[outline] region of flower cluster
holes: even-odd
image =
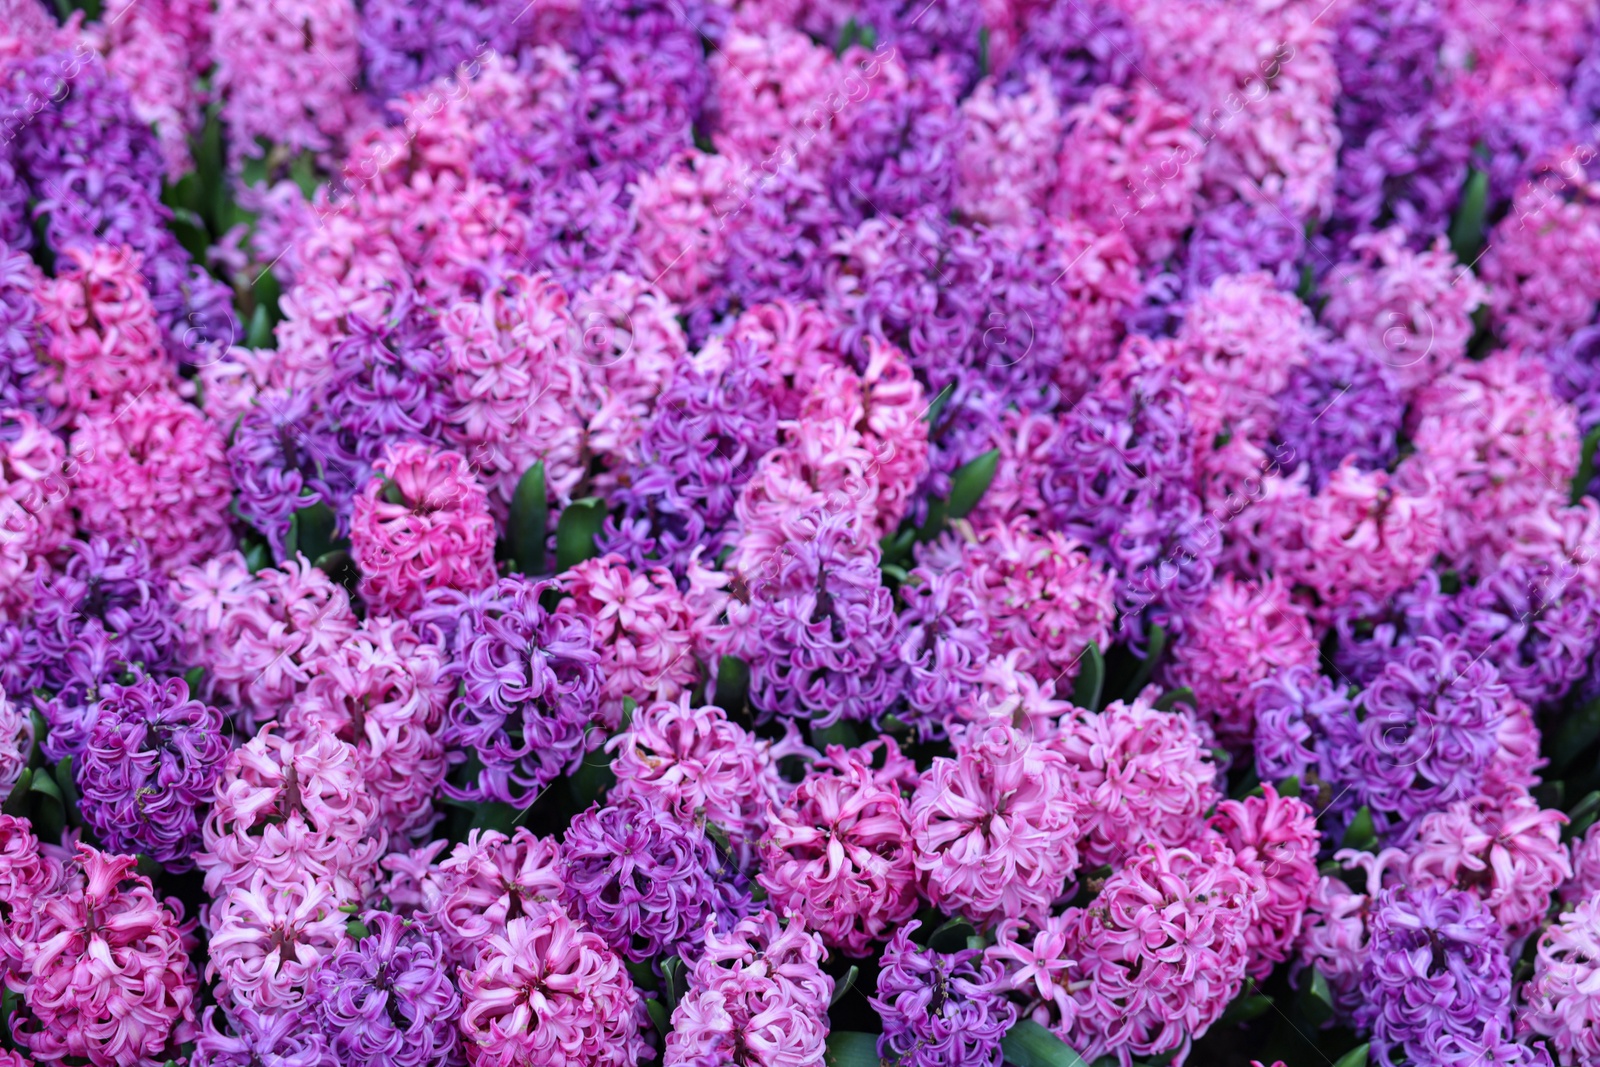
[[[1301,1060],[1438,1067],[1600,1062],[1600,168],[1600,9],[1590,0],[359,0],[0,0],[0,980],[6,987],[0,1061],[125,1067],[818,1067],[876,1054],[892,1067],[999,1067],[1007,1059],[1172,1065],[1274,1061],[1269,998],[1298,1029]]]

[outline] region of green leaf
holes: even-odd
[[[931,401],[923,419],[931,426],[936,426],[954,390],[954,382],[946,385]]]
[[[842,978],[837,982],[830,1002],[830,1006],[839,1002],[849,991],[853,986],[860,973],[859,966],[852,964]]]
[[[1600,425],[1589,430],[1582,443],[1579,467],[1571,482],[1570,495],[1571,503],[1575,505],[1581,501],[1595,473],[1595,459],[1597,446],[1600,446]]]
[[[246,347],[253,349],[263,349],[268,347],[268,343],[271,339],[273,326],[270,315],[265,305],[257,304],[251,313],[246,336]]]
[[[359,575],[352,558],[347,548],[337,548],[313,558],[313,565],[320,570],[332,581],[353,592]]]
[[[1361,806],[1341,841],[1341,848],[1350,848],[1362,851],[1372,852],[1377,843],[1372,813],[1369,807]]]
[[[949,502],[941,497],[933,497],[929,499],[926,518],[917,531],[917,540],[925,543],[933,540],[943,532],[947,524],[949,513]]]
[[[248,301],[250,316],[246,342],[249,347],[257,349],[276,349],[275,327],[283,318],[280,306],[281,285],[271,268],[264,270],[251,282]]]
[[[606,510],[599,498],[590,497],[575,500],[562,510],[557,527],[557,570],[564,571],[598,554],[595,538],[603,526]]]
[[[1157,710],[1170,711],[1180,702],[1189,704],[1192,709],[1198,707],[1195,695],[1192,688],[1186,686],[1170,690],[1161,695],[1153,705]]]
[[[1285,797],[1302,797],[1302,786],[1298,776],[1291,776],[1280,781],[1276,787],[1279,795]]]
[[[856,746],[860,743],[859,735],[853,724],[848,721],[842,720],[827,727],[811,729],[811,739],[814,746],[824,750],[830,745],[837,745],[848,748]]]
[[[826,1045],[825,1061],[828,1067],[880,1067],[876,1035],[854,1031],[836,1031],[829,1035]]]
[[[79,798],[75,782],[72,755],[61,757],[54,769],[54,777],[61,794],[69,824],[75,826],[81,825],[82,821],[78,806]]]
[[[1218,1021],[1217,1026],[1223,1028],[1240,1025],[1260,1017],[1273,1007],[1273,997],[1261,994],[1245,994],[1235,998],[1228,1006]]]
[[[308,200],[312,200],[321,180],[316,173],[314,157],[308,152],[302,152],[293,159],[290,166],[290,176]]]
[[[193,694],[198,691],[205,677],[205,666],[195,666],[185,673],[184,680],[187,689]]]
[[[471,829],[495,830],[509,835],[514,829],[519,813],[518,809],[507,803],[495,801],[482,801],[466,804],[475,813],[471,822]]]
[[[929,933],[928,946],[938,952],[956,952],[965,947],[967,938],[976,934],[976,930],[967,919],[956,917],[948,920]]]
[[[9,1048],[12,1038],[10,1019],[19,1000],[18,994],[7,988],[0,1000],[0,1033],[4,1033]]]
[[[44,744],[49,734],[49,725],[38,708],[30,708],[30,721],[32,729],[33,744],[29,751],[28,762],[32,763],[34,755],[38,753]]]
[[[247,567],[252,575],[271,566],[273,562],[268,546],[264,542],[256,541],[251,544],[245,549],[244,554]]]
[[[353,940],[358,941],[370,935],[370,931],[365,924],[358,919],[351,919],[347,924],[346,928],[348,934]]]
[[[1570,839],[1581,837],[1600,815],[1600,791],[1592,791],[1568,811],[1569,822],[1565,830],[1565,836]]]
[[[890,566],[897,564],[908,558],[916,540],[916,528],[911,526],[903,526],[895,532],[880,539],[881,565]]]
[[[60,789],[53,777],[41,770],[32,776],[30,792],[37,793],[53,801],[64,813],[65,809],[64,799]]]
[[[1320,1025],[1334,1015],[1334,1002],[1328,982],[1320,970],[1312,968],[1312,981],[1302,992],[1302,1011],[1313,1024]]]
[[[579,811],[586,810],[608,791],[617,781],[611,767],[611,759],[602,749],[587,753],[577,769],[568,779],[571,796]]]
[[[979,34],[979,61],[980,79],[989,73],[990,61],[990,31],[988,27],[983,27]]]
[[[659,999],[646,1000],[646,1007],[653,1025],[659,1034],[664,1038],[670,1031],[670,1012]]]
[[[722,656],[719,660],[714,694],[716,705],[730,714],[736,714],[743,709],[747,701],[750,675],[748,664],[741,658],[733,656]]]
[[[538,461],[522,475],[514,492],[508,530],[512,557],[519,572],[526,575],[538,575],[545,571],[549,515],[544,461]]]
[[[1565,770],[1577,756],[1590,747],[1600,736],[1600,699],[1587,703],[1565,716],[1556,727],[1548,749],[1551,771],[1558,773]]]
[[[1474,168],[1468,176],[1456,215],[1451,224],[1450,241],[1456,257],[1463,266],[1473,264],[1483,244],[1485,214],[1488,189],[1488,176],[1484,171]]]
[[[1088,1067],[1078,1053],[1050,1031],[1031,1019],[1022,1019],[1011,1028],[1001,1041],[1005,1060],[1016,1067]]]
[[[852,46],[861,42],[862,38],[862,29],[855,19],[851,16],[841,28],[837,37],[835,45],[835,55],[840,56]]]
[[[1149,636],[1147,653],[1126,692],[1124,699],[1130,703],[1137,698],[1151,679],[1164,654],[1167,642],[1167,634],[1165,629],[1160,623],[1152,625]]]
[[[669,1012],[674,1011],[678,1003],[680,986],[686,990],[687,986],[685,981],[681,976],[684,966],[682,959],[675,955],[667,958],[662,964],[662,993]]]
[[[958,468],[952,473],[948,513],[951,518],[964,518],[974,509],[990,486],[995,475],[1000,454],[997,447],[986,452]]]
[[[1078,675],[1074,682],[1072,702],[1079,707],[1092,711],[1098,711],[1103,693],[1105,669],[1104,657],[1095,643],[1089,643],[1080,659]]]
[[[1367,1067],[1368,1061],[1369,1044],[1362,1044],[1343,1056],[1333,1064],[1333,1067]]]
[[[27,798],[31,788],[34,772],[32,768],[25,768],[13,789],[5,801],[0,807],[0,813],[20,817],[26,815],[27,803]]]
[[[313,561],[344,545],[337,538],[337,519],[332,509],[325,502],[319,501],[309,506],[298,509],[290,516],[290,530],[285,542],[285,556],[292,560],[298,552],[308,560]]]

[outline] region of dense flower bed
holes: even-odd
[[[1600,1066],[1600,511],[1600,0],[60,0],[0,0],[0,1064],[200,1067],[1124,1067],[1264,1063],[1462,1067]]]

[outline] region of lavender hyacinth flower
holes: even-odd
[[[877,995],[868,999],[883,1021],[884,1029],[878,1040],[879,1057],[900,1067],[999,1067],[1002,1060],[1000,1041],[1015,1022],[1018,1009],[994,988],[1002,976],[999,961],[986,960],[981,949],[966,949],[949,955],[916,946],[909,938],[922,924],[914,919],[897,930],[883,954],[877,982]]]
[[[65,545],[65,562],[52,573],[37,578],[31,624],[24,628],[24,661],[36,674],[37,686],[61,692],[86,679],[78,667],[89,661],[104,671],[91,680],[100,680],[136,665],[155,675],[175,670],[178,633],[167,598],[165,578],[158,573],[141,541],[129,540],[113,545],[97,535],[86,541],[74,540]]]
[[[1446,231],[1464,184],[1477,134],[1471,117],[1460,104],[1450,107],[1429,107],[1418,113],[1397,113],[1359,142],[1345,142],[1335,182],[1335,204],[1325,237],[1329,246],[1312,262],[1323,267],[1342,259],[1350,237],[1396,223],[1407,233],[1413,247],[1422,247]]]
[[[1543,349],[1542,356],[1556,395],[1575,406],[1580,432],[1586,434],[1600,423],[1600,325],[1591,325],[1575,331],[1563,344]],[[1596,476],[1584,489],[1589,496],[1600,496],[1600,476]]]
[[[1144,57],[1143,42],[1123,11],[1107,0],[1053,0],[1030,15],[1013,56],[998,75],[999,87],[1011,96],[1027,91],[1029,75],[1036,70],[1047,71],[1062,107],[1084,103],[1100,85],[1126,86]]]
[[[1457,634],[1441,639],[1423,636],[1393,657],[1357,700],[1362,712],[1358,743],[1350,751],[1350,772],[1364,803],[1371,808],[1376,829],[1391,843],[1403,846],[1411,839],[1424,816],[1451,803],[1475,796],[1498,747],[1497,735],[1511,694],[1491,662],[1469,650]]]
[[[1350,781],[1347,754],[1357,742],[1358,725],[1352,701],[1345,695],[1344,688],[1309,666],[1297,665],[1283,669],[1258,683],[1255,689],[1256,729],[1254,739],[1255,764],[1260,781],[1276,783],[1292,777],[1299,780],[1303,797],[1334,827],[1342,829],[1360,807]]]
[[[47,100],[17,132],[13,165],[45,219],[48,242],[55,251],[104,243],[129,245],[143,256],[142,272],[173,353],[191,363],[203,357],[198,352],[226,347],[240,335],[228,288],[191,260],[167,224],[172,214],[159,200],[164,167],[155,135],[136,115],[126,85],[111,75],[99,55],[64,51],[41,56],[19,68],[10,86],[9,101]]]
[[[441,442],[448,389],[446,358],[439,344],[441,336],[434,319],[413,292],[400,293],[385,321],[373,322],[351,314],[347,336],[330,351],[331,369],[314,397],[328,424],[339,436],[339,450],[357,457],[369,467],[383,456],[388,445],[406,441]],[[357,485],[366,480],[367,470],[358,472]]]
[[[1390,1063],[1392,1052],[1402,1052],[1402,1061],[1420,1067],[1475,1063],[1517,1066],[1550,1063],[1547,1052],[1512,1041],[1511,1012],[1511,969],[1501,930],[1486,906],[1467,891],[1437,887],[1417,889],[1391,888],[1378,893],[1372,915],[1367,956],[1361,975],[1362,1002],[1355,1012],[1356,1025],[1371,1032],[1374,1063]]]
[[[367,0],[360,6],[361,18],[359,32],[365,81],[378,99],[387,100],[456,71],[457,67],[487,53],[514,55],[520,38],[530,37],[536,12],[525,0]]]
[[[695,2],[686,5],[670,0],[587,0],[581,6],[575,51],[583,63],[579,135],[593,162],[595,179],[625,185],[642,172],[655,169],[681,148],[688,148],[712,82],[704,42],[719,40],[727,15],[720,5]]]
[[[230,747],[223,736],[224,718],[218,710],[190,697],[187,684],[180,677],[161,681],[146,676],[130,685],[110,685],[96,708],[94,724],[76,772],[84,819],[105,846],[120,853],[145,853],[173,872],[189,870],[201,842],[201,823]]]
[[[1394,115],[1423,111],[1434,95],[1444,36],[1442,14],[1437,0],[1363,0],[1347,8],[1336,28],[1333,57],[1338,68],[1340,87],[1336,108],[1341,131],[1347,139],[1361,139]]]
[[[760,575],[753,577],[752,625],[759,636],[751,654],[751,701],[763,721],[778,717],[810,720],[820,728],[842,721],[875,721],[890,709],[900,693],[902,667],[898,658],[898,623],[891,591],[883,586],[876,543],[858,547],[851,514],[819,512],[809,537],[787,541]]]
[[[1238,201],[1206,211],[1197,219],[1189,241],[1183,275],[1187,292],[1202,292],[1223,275],[1263,271],[1269,274],[1279,289],[1293,292],[1300,283],[1300,268],[1307,244],[1303,223],[1278,205]]]
[[[305,1009],[288,1012],[272,1010],[259,1011],[239,1003],[225,1003],[225,1007],[209,1006],[205,1010],[191,1063],[199,1067],[262,1067],[265,1063],[277,1067],[325,1067],[331,1061],[323,1034],[307,1019]]]
[[[873,215],[905,216],[922,209],[948,215],[955,190],[956,164],[963,138],[963,125],[958,109],[960,79],[944,62],[926,61],[909,63],[904,90],[888,87],[870,94],[851,110],[851,119],[829,169],[829,186],[846,221],[852,225]]]
[[[642,462],[630,471],[614,498],[623,510],[623,529],[613,527],[606,533],[602,551],[618,551],[637,564],[645,560],[628,552],[630,543],[681,575],[692,551],[701,545],[712,559],[727,543],[727,531],[741,489],[753,474],[758,460],[778,444],[778,416],[766,382],[765,358],[750,342],[734,342],[729,362],[722,370],[710,370],[688,356],[680,358],[638,445]]]
[[[293,512],[323,502],[338,516],[341,530],[347,530],[352,500],[369,473],[366,464],[343,448],[340,436],[333,433],[307,393],[265,393],[241,416],[226,455],[237,492],[238,515],[264,535],[276,559],[284,559]]]
[[[941,56],[959,77],[963,95],[979,74],[980,7],[962,0],[867,0],[857,18],[858,23],[873,28],[880,42],[892,46],[897,54],[909,61],[923,61]],[[840,27],[830,27],[829,39],[836,39]]]
[[[1330,225],[1333,261],[1351,235],[1375,230],[1392,221],[1401,225],[1418,245],[1445,230],[1467,172],[1477,124],[1461,105],[1439,100],[1439,57],[1444,35],[1443,14],[1435,0],[1364,0],[1348,9],[1336,30],[1334,54],[1342,87],[1336,110],[1343,142],[1336,182],[1336,205]]]
[[[1335,639],[1332,662],[1339,676],[1353,685],[1364,687],[1377,677],[1398,646],[1409,644],[1414,636],[1409,630],[1408,611],[1412,604],[1413,590],[1405,590],[1396,596],[1380,601],[1364,591],[1359,591],[1333,614],[1332,628]]]
[[[719,886],[712,873],[720,867],[715,846],[700,828],[680,822],[669,812],[648,809],[636,799],[613,805],[595,805],[572,821],[562,842],[558,870],[568,908],[622,957],[639,963],[669,953],[688,958],[705,932],[706,919],[718,913]]]
[[[0,145],[0,244],[16,249],[26,249],[31,247],[33,236],[29,220],[28,204],[29,190],[18,170],[18,163],[14,157],[13,142],[9,140]]]
[[[55,413],[35,381],[41,365],[36,355],[43,343],[36,320],[38,309],[33,290],[36,274],[32,261],[22,245],[5,241],[4,203],[0,203],[0,412],[10,409],[21,409],[35,416],[45,425],[53,425]],[[0,186],[5,178],[0,172]]]
[[[824,293],[826,282],[824,271],[827,251],[838,238],[846,218],[822,179],[794,168],[784,168],[756,183],[744,205],[727,228],[727,264],[724,270],[731,305],[700,309],[698,317],[691,320],[691,340],[700,345],[714,324],[711,313],[730,313],[732,309],[780,299],[816,299]]]
[[[481,765],[474,779],[461,787],[446,782],[445,791],[456,798],[471,801],[498,801],[522,808],[533,801],[548,783],[575,770],[587,749],[587,729],[599,704],[601,676],[591,629],[576,615],[546,613],[538,598],[554,583],[529,581],[519,576],[502,579],[482,594],[466,595],[447,589],[432,593],[413,621],[421,627],[437,627],[452,655],[451,674],[459,680],[460,692],[449,708],[440,738],[459,760],[473,752]]]
[[[460,995],[451,979],[450,968],[438,936],[417,923],[386,912],[371,911],[361,918],[368,935],[325,959],[318,970],[312,999],[316,1021],[336,1061],[346,1067],[437,1067],[460,1062],[459,1036],[455,1022],[461,1010]]]
[[[1288,385],[1278,397],[1279,414],[1277,436],[1292,454],[1285,467],[1308,464],[1312,488],[1318,489],[1346,457],[1353,457],[1361,469],[1387,469],[1398,457],[1397,443],[1406,405],[1388,372],[1376,356],[1339,340],[1315,341],[1308,361],[1291,372]]]
[[[1466,650],[1493,663],[1512,694],[1535,708],[1559,700],[1585,672],[1589,655],[1600,633],[1599,596],[1581,570],[1565,560],[1537,563],[1508,558],[1496,571],[1451,595],[1440,591],[1437,577],[1430,574],[1396,600],[1404,609],[1410,634],[1440,637],[1458,633]]]
[[[1172,631],[1201,605],[1209,588],[1222,541],[1202,521],[1202,504],[1197,493],[1188,402],[1165,366],[1141,371],[1116,387],[1092,392],[1065,417],[1040,491],[1056,526],[1120,572],[1117,595],[1123,637],[1141,648],[1149,625],[1159,622]]]
[[[956,571],[936,572],[926,567],[915,567],[899,590],[905,606],[901,616],[899,656],[907,674],[904,704],[896,714],[914,728],[922,740],[944,738],[946,717],[975,696],[990,658],[990,638],[986,617],[966,575]]]

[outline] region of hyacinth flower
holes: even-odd
[[[1071,787],[1067,762],[1060,753],[1006,725],[974,726],[958,741],[956,758],[938,758],[922,776],[908,807],[916,867],[926,881],[929,899],[984,926],[1010,919],[1043,920],[1079,866],[1077,840],[1081,836],[1079,794]]]
[[[1497,924],[1484,906],[1462,891],[1427,887],[1410,891],[1384,890],[1377,896],[1371,920],[1371,939],[1361,981],[1364,1002],[1356,1012],[1357,1024],[1371,1029],[1374,1050],[1383,1057],[1395,1048],[1415,1062],[1444,1062],[1463,1056],[1485,1055],[1498,1062],[1524,1065],[1542,1062],[1535,1050],[1512,1041],[1510,965]]]
[[[531,912],[541,902],[561,902],[565,889],[557,868],[558,844],[554,839],[537,837],[521,826],[510,837],[499,831],[473,831],[435,866],[428,866],[421,878],[419,913],[440,933],[447,956],[458,965],[469,965],[476,960],[489,934],[505,928],[510,919]]]
[[[999,1067],[1000,1042],[1017,1018],[1017,1008],[999,992],[1003,974],[1001,965],[977,949],[964,949],[955,953],[941,953],[915,945],[910,938],[922,924],[914,919],[899,928],[882,956],[873,1007],[884,1021],[885,1029],[878,1041],[879,1056],[912,1067],[932,1067],[941,1063],[963,1067]]]
[[[493,524],[486,495],[458,454],[417,445],[398,445],[375,465],[381,476],[369,482],[355,503],[351,526],[351,553],[362,572],[362,596],[377,611],[407,616],[422,605],[425,590],[441,588],[477,591],[493,584]]]
[[[778,804],[784,784],[778,774],[772,743],[748,732],[716,706],[693,708],[686,694],[674,702],[662,701],[637,709],[629,729],[610,741],[608,747],[616,753],[613,766],[618,781],[611,794],[615,801],[637,796],[643,803],[664,806],[687,822],[703,823],[726,835],[732,848],[742,857],[753,849],[768,824],[770,807]]]
[[[460,995],[452,982],[439,939],[424,927],[383,912],[369,912],[361,918],[366,934],[352,946],[329,957],[318,970],[313,998],[315,1018],[333,1055],[348,1064],[403,1064],[409,1067],[439,1067],[457,1060],[459,1039],[454,1023],[460,1011]]]
[[[1001,986],[1023,1000],[1023,1012],[1093,1058],[1109,1052],[1145,1056],[1182,1050],[1219,1017],[1223,1007],[1243,986],[1249,959],[1248,932],[1258,918],[1257,889],[1225,844],[1211,837],[1190,848],[1168,849],[1156,843],[1143,846],[1109,879],[1089,906],[1071,908],[1031,931],[1015,921],[1001,926],[997,943],[986,951],[1007,976]]]
[[[713,877],[719,865],[715,846],[699,827],[678,821],[675,816],[634,800],[590,809],[572,821],[562,841],[558,866],[567,908],[621,957],[638,963],[664,955],[691,956],[717,903],[718,887]]]
[[[776,1067],[789,1064],[816,1067],[823,1063],[828,1007],[833,991],[833,980],[820,968],[825,952],[819,940],[797,923],[784,924],[771,910],[764,910],[722,935],[708,931],[704,954],[691,972],[688,991],[674,1012],[663,1059],[664,1067],[710,1062],[721,1063],[744,1061],[754,1067]]]
[[[77,769],[83,818],[101,841],[120,852],[145,854],[174,872],[191,868],[202,844],[201,825],[228,752],[221,712],[191,697],[185,681],[176,678],[160,683],[147,677],[127,686],[111,685],[95,710],[95,722]]]
[[[919,903],[917,867],[910,812],[897,784],[884,782],[857,755],[830,750],[831,767],[825,772],[817,765],[773,814],[761,847],[761,870],[757,877],[773,905],[817,933],[825,943],[851,957],[863,956],[894,926],[910,918]],[[892,763],[900,758],[891,739],[886,759]]]
[[[21,986],[26,1011],[13,1022],[13,1034],[38,1062],[77,1057],[97,1067],[125,1064],[153,1067],[165,1062],[195,1031],[196,976],[189,954],[193,946],[193,921],[185,923],[179,903],[155,896],[148,879],[134,873],[135,858],[106,854],[82,844],[59,869],[58,881],[41,895],[30,919],[22,924],[17,936],[25,958],[24,971],[11,979]],[[100,966],[62,965],[62,960],[101,960]]]
[[[0,963],[8,988],[7,1063],[316,1067],[344,1064],[821,1067],[859,1045],[902,1067],[1001,1063],[1020,1041],[1110,1062],[1271,1062],[1265,1024],[1231,1021],[1262,991],[1331,1003],[1329,1025],[1303,1034],[1326,1059],[1459,1067],[1596,1061],[1592,927],[1600,842],[1589,822],[1600,530],[1588,436],[1599,420],[1600,188],[1586,130],[1600,110],[1600,39],[1589,0],[1273,0],[996,0],[956,2],[501,0],[120,0],[63,18],[37,0],[0,1],[0,794]]]
[[[473,967],[460,973],[462,1008],[460,1027],[469,1064],[545,1063],[567,1067],[635,1064],[648,1056],[650,1050],[641,1031],[648,1023],[642,999],[622,963],[596,935],[574,921],[558,904],[541,904],[506,922],[503,932],[488,936]]]
[[[501,578],[476,597],[457,598],[448,590],[431,591],[418,619],[423,626],[448,616],[452,626],[450,674],[458,680],[458,693],[449,707],[440,738],[458,755],[475,750],[480,768],[474,781],[446,787],[463,800],[496,800],[518,807],[527,806],[555,777],[572,772],[599,737],[591,738],[588,727],[596,721],[603,679],[593,626],[573,613],[547,612],[538,600],[548,585],[519,578]]]

